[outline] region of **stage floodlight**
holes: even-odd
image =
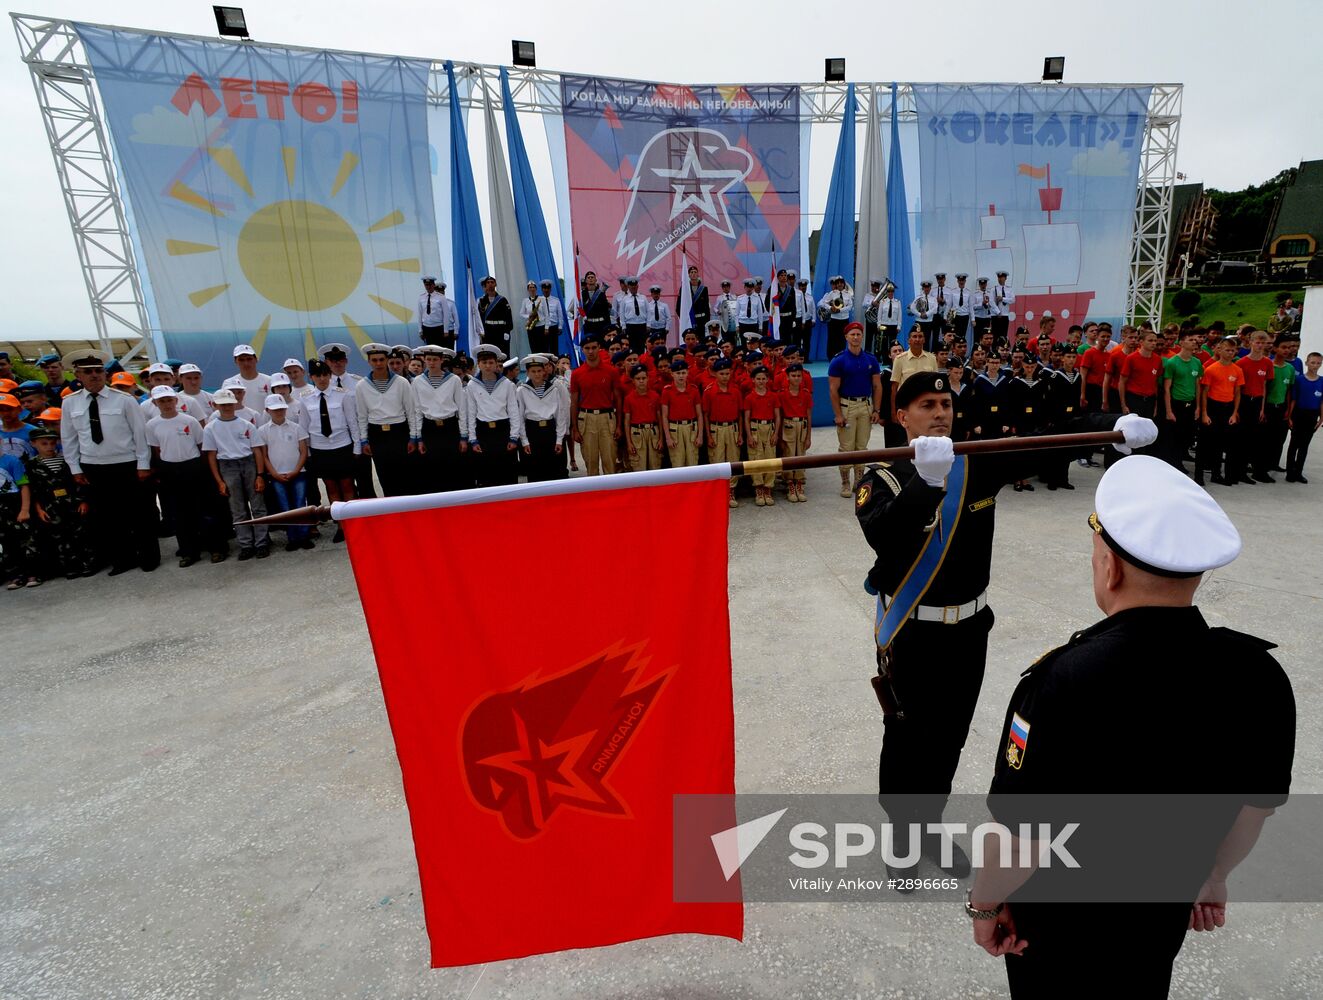
[[[243,9],[236,7],[213,6],[218,31],[221,36],[248,38],[249,34]]]
[[[845,82],[845,59],[841,58],[825,58],[825,82]]]
[[[1063,80],[1064,72],[1064,56],[1056,57],[1045,57],[1042,79],[1045,82],[1055,81],[1059,82]]]
[[[536,67],[535,43],[528,41],[512,40],[512,46],[513,66]]]

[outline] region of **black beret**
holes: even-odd
[[[950,386],[949,378],[945,372],[935,372],[923,371],[909,376],[895,392],[895,408],[904,409],[920,395],[938,392],[949,392]]]
[[[711,366],[713,371],[727,370],[731,369],[732,363],[730,359],[722,357],[713,362]]]

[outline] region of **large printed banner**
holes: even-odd
[[[287,356],[308,357],[323,340],[411,342],[420,275],[437,267],[437,242],[431,190],[425,97],[427,61],[203,41],[79,25],[78,30],[94,70],[167,353],[203,366],[208,375],[230,371],[233,345],[246,342],[257,347],[264,370],[276,369]]]
[[[997,270],[1006,270],[1015,296],[1011,328],[1022,325],[1036,333],[1038,319],[1047,311],[1058,318],[1057,335],[1086,318],[1119,322],[1124,315],[1140,153],[1143,145],[1150,88],[1098,88],[984,85],[964,86],[915,84],[913,90],[917,109],[923,210],[920,241],[924,274],[946,271],[953,286],[955,272],[968,271],[971,289],[980,275],[994,284]]]
[[[592,269],[614,290],[616,275],[638,275],[643,290],[657,283],[672,300],[680,285],[681,256],[696,265],[715,299],[720,279],[731,279],[737,293],[745,276],[769,277],[773,266],[802,270],[799,256],[801,211],[799,87],[696,87],[565,76],[561,77],[573,234],[578,249],[580,273]]]

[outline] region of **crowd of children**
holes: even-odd
[[[94,351],[86,361],[105,364],[108,390],[136,397],[145,427],[139,466],[141,493],[129,507],[176,541],[179,565],[227,559],[234,539],[240,561],[270,556],[270,531],[241,521],[318,502],[374,495],[376,482],[388,496],[563,478],[583,464],[586,475],[804,454],[812,444],[813,383],[796,346],[747,330],[738,344],[713,321],[704,332],[686,330],[683,347],[667,348],[662,330],[640,351],[615,329],[583,338],[581,363],[540,353],[510,360],[498,346],[479,345],[472,360],[446,347],[369,344],[360,349],[372,368],[367,378],[347,372],[348,347],[329,343],[311,360],[287,359],[279,373],[262,374],[251,345],[235,348],[236,372],[208,393],[198,366],[169,361],[153,364],[136,377]],[[1050,316],[1032,338],[1022,329],[1002,341],[980,329],[971,348],[950,333],[930,355],[921,333],[887,346],[885,358],[861,353],[858,332],[829,371],[841,450],[858,448],[873,424],[882,425],[888,446],[905,441],[891,404],[894,389],[914,370],[946,370],[955,400],[953,435],[958,440],[1041,433],[1065,426],[1081,412],[1133,412],[1156,420],[1162,433],[1151,451],[1203,481],[1226,485],[1274,482],[1274,471],[1300,484],[1311,439],[1320,426],[1323,355],[1298,358],[1298,333],[1210,327],[1123,327],[1116,341],[1108,323],[1073,326],[1058,340]],[[112,562],[94,535],[88,478],[65,462],[63,442],[79,440],[60,406],[84,387],[58,356],[38,359],[46,381],[0,379],[0,581],[13,590],[56,577],[92,575]],[[751,477],[756,506],[772,506],[778,485],[792,504],[807,501],[803,472]],[[1069,461],[1093,465],[1092,457],[1048,452],[1039,477],[1049,490],[1069,489]],[[293,525],[283,530],[287,552],[314,547],[317,529]],[[865,373],[858,396],[838,395],[846,371]],[[731,482],[729,503],[738,508],[737,482]],[[86,421],[85,405],[66,408]]]

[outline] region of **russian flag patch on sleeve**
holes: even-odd
[[[1017,713],[1013,713],[1009,728],[1008,741],[1005,752],[1006,762],[1014,769],[1020,769],[1025,755],[1030,728],[1030,724]]]

